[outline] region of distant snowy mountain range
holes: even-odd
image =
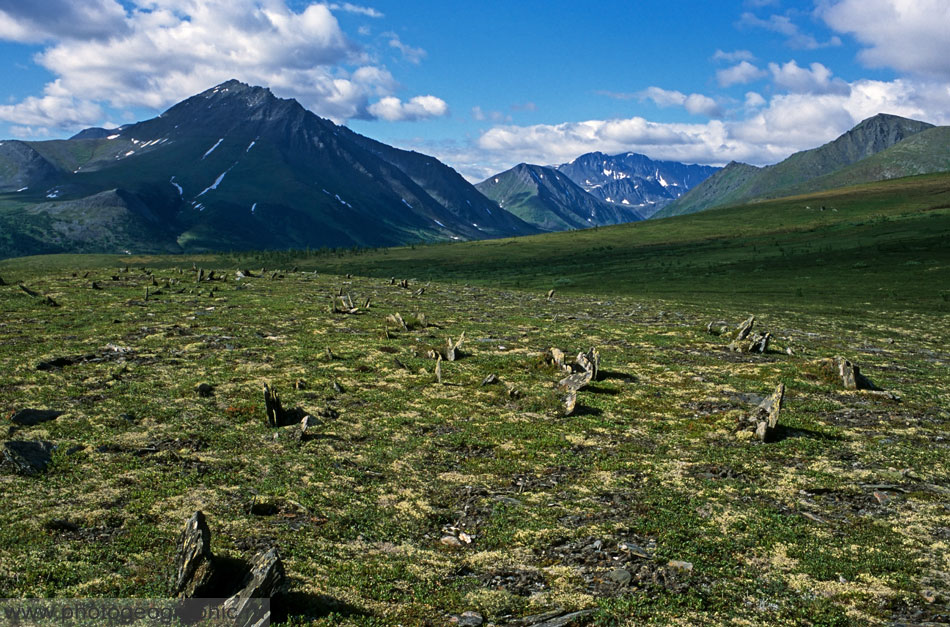
[[[581,156],[569,163],[551,167],[523,164],[493,176],[476,185],[477,189],[505,209],[534,226],[547,231],[616,224],[649,218],[657,211],[681,196],[719,170],[715,167],[652,160],[644,155],[631,152],[612,156],[599,152],[593,152]]]

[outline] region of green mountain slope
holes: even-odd
[[[790,195],[801,189],[804,183],[820,177],[827,176],[899,143],[919,133],[934,128],[931,124],[887,114],[878,114],[862,122],[835,140],[817,148],[796,153],[777,164],[761,168],[745,165],[740,177],[734,172],[720,171],[657,213],[654,217],[666,217],[697,212],[713,207],[739,203],[762,198],[775,198]],[[829,185],[810,189],[831,189]],[[728,181],[719,180],[728,177]]]
[[[865,183],[925,174],[950,171],[950,127],[934,127],[912,136],[882,151],[828,175],[823,176],[784,189],[790,194],[799,194]]]
[[[943,173],[874,183],[808,195],[763,201],[748,205],[721,208],[666,220],[650,220],[615,226],[510,239],[389,249],[378,253],[293,260],[303,267],[384,277],[402,276],[546,290],[551,288],[599,295],[628,294],[656,297],[686,295],[700,303],[710,299],[739,305],[746,299],[794,305],[799,292],[813,302],[827,301],[829,307],[889,303],[902,307],[949,310],[950,306],[950,174]]]

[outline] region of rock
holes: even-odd
[[[288,410],[283,408],[278,394],[275,389],[271,389],[268,384],[264,383],[265,417],[265,425],[272,427],[281,427],[293,424],[299,422],[307,413],[298,407]]]
[[[52,460],[52,451],[56,448],[51,442],[40,440],[12,440],[4,443],[3,458],[12,465],[17,473],[26,476],[35,476],[45,471]]]
[[[747,338],[751,333],[755,324],[755,316],[752,315],[737,327],[734,337],[734,341],[739,342]]]
[[[608,578],[620,586],[628,585],[632,578],[632,574],[628,570],[621,568],[616,568],[608,574]]]
[[[315,431],[320,425],[320,421],[316,418],[310,415],[306,415],[301,419],[300,426],[300,431],[299,435],[301,440],[309,440],[315,437]]]
[[[671,560],[667,563],[669,567],[680,571],[687,572],[692,572],[693,568],[693,564],[691,562],[678,560]]]
[[[299,391],[307,389],[307,385],[305,381],[301,379],[297,379],[294,383],[294,389]]]
[[[270,608],[264,609],[255,601],[262,599],[273,599],[284,593],[286,584],[285,570],[276,547],[256,554],[250,562],[250,570],[239,591],[225,601],[222,608],[226,616],[237,616],[233,624],[241,627],[271,623]]]
[[[211,589],[214,578],[214,561],[210,546],[210,530],[202,512],[197,510],[186,523],[178,541],[175,571],[176,573],[172,588],[172,595],[181,598],[202,598],[212,593]]]
[[[437,361],[435,367],[435,379],[437,383],[442,384],[442,356],[438,354]]]
[[[450,622],[461,627],[478,627],[483,624],[484,620],[482,616],[478,613],[473,611],[466,611],[460,615],[451,617]]]
[[[764,334],[754,334],[753,337],[748,346],[746,352],[750,352],[764,354],[768,349],[769,344],[771,340],[771,333],[767,332]]]
[[[543,353],[542,354],[542,362],[548,365],[552,365],[560,369],[565,367],[565,353],[558,348],[552,347]]]
[[[568,416],[572,415],[576,408],[577,393],[576,390],[568,390],[567,394],[563,397],[562,402],[564,409],[564,415]]]
[[[265,382],[264,386],[265,414],[265,423],[269,426],[275,427],[280,426],[280,422],[283,416],[283,411],[279,397],[275,390],[272,390]]]
[[[822,359],[818,363],[819,372],[829,379],[840,381],[842,386],[846,389],[851,390],[881,390],[860,373],[860,368],[848,360],[840,356],[836,356],[833,358]]]
[[[397,312],[387,316],[386,321],[392,325],[400,328],[404,331],[408,331],[409,329],[401,315]]]
[[[771,395],[764,399],[746,419],[746,423],[754,429],[755,436],[762,442],[769,442],[773,440],[778,424],[778,420],[784,399],[785,389],[784,383],[779,383]]]
[[[554,297],[555,293],[555,289],[552,289],[548,291],[546,298],[549,300],[550,300]]]
[[[464,340],[464,331],[457,341],[453,343],[450,337],[447,340],[447,346],[444,352],[445,361],[455,361],[460,355],[458,354],[460,346],[461,346]]]
[[[440,538],[440,542],[442,545],[456,547],[461,547],[462,545],[461,541],[456,537],[452,535],[446,535]]]
[[[579,353],[576,358],[575,365],[582,371],[590,371],[592,380],[597,380],[599,371],[600,355],[596,348],[592,348],[586,353]]]
[[[52,410],[28,409],[24,409],[15,413],[10,419],[15,424],[23,426],[32,426],[58,418],[63,412]]]
[[[539,623],[534,623],[533,627],[566,627],[570,625],[578,623],[595,612],[595,609],[588,609],[561,615],[544,621]],[[525,625],[530,623],[521,623]]]
[[[645,559],[651,559],[652,555],[645,549],[631,542],[621,542],[618,548],[622,551],[628,552],[633,555]]]
[[[2,279],[4,278],[0,277],[0,286],[5,286],[8,284]]]
[[[589,384],[592,378],[592,371],[586,371],[570,375],[560,380],[558,384],[558,388],[563,390],[576,392],[585,387]]]
[[[490,385],[494,384],[498,382],[498,377],[494,374],[490,374],[484,378],[481,384],[483,386]]]
[[[214,396],[214,389],[212,385],[205,382],[202,382],[195,386],[195,391],[199,397],[206,398]]]

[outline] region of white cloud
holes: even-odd
[[[374,18],[381,18],[385,15],[373,8],[356,5],[346,2],[341,4],[333,3],[326,6],[332,11],[341,11],[359,14]]]
[[[418,144],[417,149],[428,150],[455,166],[470,180],[479,180],[521,162],[547,164],[567,162],[586,152],[597,151],[614,154],[630,151],[642,153],[654,158],[719,165],[735,160],[761,165],[778,162],[794,152],[815,147],[834,139],[864,119],[883,112],[940,124],[950,123],[950,89],[943,83],[901,79],[893,81],[860,80],[848,85],[847,91],[834,89],[823,93],[786,93],[775,95],[768,101],[755,91],[746,94],[742,117],[734,120],[714,120],[695,124],[653,122],[641,117],[522,126],[514,125],[496,126],[487,130],[469,147]],[[653,98],[676,105],[683,93],[655,88],[650,91]]]
[[[860,53],[859,58],[871,67],[888,67],[918,75],[928,75],[950,80],[950,4],[944,0],[840,0],[835,2],[828,2],[819,8],[819,13],[829,26],[842,33],[851,33],[867,48]]]
[[[847,94],[850,90],[849,85],[840,79],[832,78],[832,71],[822,64],[815,62],[810,64],[809,69],[799,67],[796,61],[792,60],[784,64],[770,63],[768,67],[777,86],[794,93],[810,93],[821,94],[830,93]]]
[[[701,94],[693,93],[688,96],[684,104],[685,109],[690,113],[696,115],[696,114],[703,115],[710,117],[721,115],[721,111],[716,101],[711,98]]]
[[[12,122],[31,116],[45,115],[45,124],[63,129],[96,122],[85,115],[104,103],[118,109],[150,108],[156,111],[231,78],[271,88],[277,96],[292,97],[317,114],[341,122],[351,118],[372,118],[371,100],[393,96],[399,86],[387,69],[372,60],[342,32],[330,6],[373,16],[369,9],[350,4],[310,4],[298,12],[290,9],[286,0],[134,0],[127,12],[113,0],[94,0],[90,5],[104,12],[92,33],[70,31],[59,17],[25,7],[28,3],[0,0],[0,39],[24,40],[24,30],[34,30],[53,42],[35,57],[37,62],[58,78],[46,88],[44,99],[54,97],[71,99],[76,105],[73,113],[51,100],[44,105],[31,99],[0,109],[0,118]],[[411,105],[403,119],[419,119],[418,105]],[[82,10],[74,9],[72,18],[82,22]],[[73,6],[63,0],[51,0],[58,5]]]
[[[9,127],[13,137],[23,139],[47,138],[51,135],[49,129],[45,127],[39,127],[37,128],[26,126],[27,127],[14,125],[14,126]]]
[[[658,87],[652,86],[639,93],[640,100],[650,100],[660,107],[682,106],[685,102],[687,96],[681,92],[673,90],[668,90]]]
[[[738,26],[760,28],[784,35],[787,39],[787,44],[794,48],[813,50],[821,48],[840,46],[842,42],[839,37],[835,36],[824,42],[820,42],[813,36],[802,32],[789,16],[773,14],[766,19],[759,18],[752,13],[748,12],[742,14]]]
[[[79,2],[72,0],[45,0],[41,2],[24,2],[20,0],[0,0],[0,39],[30,43],[35,43],[58,39],[105,39],[127,33],[128,27],[125,18],[125,11],[116,0],[86,0]]]
[[[637,97],[641,100],[650,100],[660,107],[682,106],[691,114],[712,117],[721,115],[721,110],[715,100],[707,96],[696,93],[688,95],[681,92],[652,86],[638,93]]]
[[[19,103],[12,105],[0,105],[0,119],[19,125],[23,128],[30,127],[39,127],[47,129],[51,127],[72,127],[89,126],[97,123],[103,118],[103,110],[99,105],[85,100],[79,100],[62,92],[54,82],[47,87],[45,96],[39,97],[30,97]]]
[[[505,114],[499,111],[485,111],[479,106],[474,106],[472,109],[472,118],[476,121],[484,121],[489,120],[496,123],[505,122],[511,122],[513,119],[511,115]]]
[[[746,84],[759,79],[767,75],[765,71],[746,61],[741,62],[728,68],[717,70],[716,75],[719,86],[726,87],[737,84]]]
[[[397,50],[409,61],[414,64],[419,64],[427,54],[424,49],[410,46],[401,41],[397,34],[391,32],[383,34],[389,39],[389,46]]]
[[[369,107],[369,112],[375,116],[390,121],[412,121],[448,115],[448,105],[441,99],[430,95],[414,97],[407,102],[403,102],[398,98],[392,96],[383,98]]]
[[[717,49],[712,58],[715,61],[734,63],[741,61],[755,61],[755,55],[747,50],[738,50],[727,52],[720,49]]]
[[[744,106],[748,109],[755,109],[765,105],[766,101],[762,95],[754,91],[746,92]]]

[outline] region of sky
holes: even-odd
[[[831,140],[866,118],[881,112],[950,125],[950,0],[606,0],[588,3],[547,0],[456,2],[441,0],[334,2],[285,0],[0,0],[0,137],[35,140],[65,138],[88,126],[112,127],[154,117],[177,102],[231,78],[270,88],[278,97],[293,98],[317,114],[385,143],[434,155],[474,182],[523,162],[548,165],[568,162],[586,152],[640,152],[652,158],[715,165],[735,160],[762,166]]]

